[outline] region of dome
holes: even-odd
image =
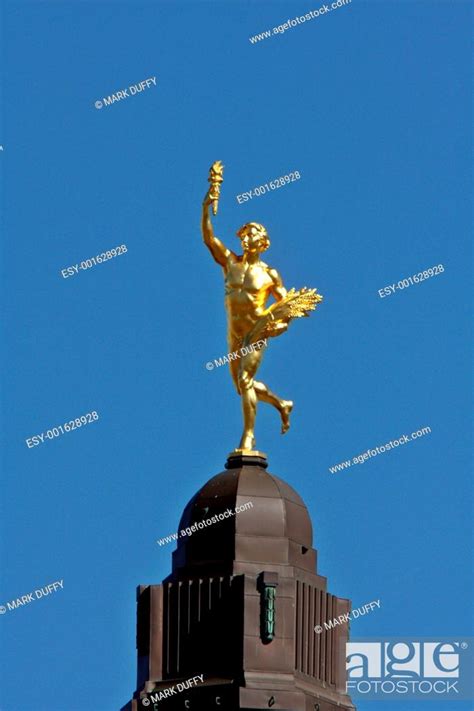
[[[294,565],[314,572],[315,553],[312,549],[312,525],[306,506],[294,489],[281,479],[265,470],[265,464],[244,464],[246,457],[241,464],[214,476],[195,494],[184,509],[179,526],[180,535],[177,550],[173,555],[173,572],[194,573],[207,568],[227,574],[242,570],[244,564]]]

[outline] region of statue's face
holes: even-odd
[[[265,248],[265,239],[266,235],[259,229],[254,226],[249,225],[242,230],[240,236],[243,250],[247,253],[253,254],[262,252]]]

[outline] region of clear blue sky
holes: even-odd
[[[321,6],[307,2],[4,2],[4,104],[0,159],[3,164],[3,431],[1,604],[61,579],[64,589],[2,616],[1,711],[118,711],[135,687],[135,585],[160,582],[170,571],[172,545],[160,549],[155,540],[176,530],[183,506],[207,479],[219,472],[241,433],[240,408],[227,369],[205,370],[204,363],[226,353],[222,275],[201,242],[199,218],[210,163],[221,158],[227,167],[215,232],[230,246],[238,247],[235,231],[247,220],[264,223],[273,241],[265,260],[280,271],[287,286],[316,286],[325,300],[310,319],[297,322],[267,350],[261,377],[282,396],[296,400],[292,430],[282,439],[275,412],[261,407],[257,446],[269,454],[271,471],[289,482],[302,495],[312,516],[321,574],[328,576],[330,592],[352,599],[354,608],[379,597],[382,608],[352,623],[352,637],[469,635],[472,597],[469,549],[471,533],[469,293],[470,289],[470,4],[463,1],[359,1],[254,45],[247,38]],[[333,476],[328,467],[426,425],[432,434]],[[30,450],[25,439],[95,409],[101,419]],[[302,179],[239,206],[235,196],[296,169]],[[60,270],[124,243],[128,253],[64,280]],[[441,263],[444,273],[381,300],[378,289]],[[157,84],[137,95],[96,110],[94,101],[155,75]],[[391,704],[392,711],[412,711],[408,702]],[[361,701],[359,711],[375,708]]]

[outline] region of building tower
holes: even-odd
[[[266,471],[266,457],[234,454],[229,456],[225,471],[211,478],[193,497],[184,509],[179,526],[180,531],[200,523],[198,532],[179,538],[173,557],[172,573],[159,585],[139,586],[137,593],[137,691],[122,711],[160,710],[223,711],[274,709],[289,711],[355,711],[346,691],[345,648],[348,637],[348,625],[343,624],[317,634],[314,628],[350,611],[350,602],[327,592],[325,578],[316,573],[317,553],[312,547],[312,524],[304,502],[288,484]],[[205,526],[201,522],[220,516],[224,520]]]

